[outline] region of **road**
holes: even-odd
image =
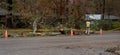
[[[116,54],[105,52],[106,47],[107,48],[116,46],[120,46],[120,34],[119,32],[117,33],[108,33],[101,35],[89,35],[91,36],[83,35],[74,36],[72,37],[68,36],[64,36],[60,35],[61,36],[57,36],[51,37],[53,36],[44,37],[40,37],[24,38],[10,38],[6,40],[4,39],[0,39],[0,55],[114,55]]]

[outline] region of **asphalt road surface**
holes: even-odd
[[[117,33],[108,33],[101,35],[89,35],[91,36],[83,35],[82,36],[80,35],[71,37],[69,36],[57,36],[51,37],[53,36],[44,37],[40,37],[24,38],[10,38],[6,40],[4,39],[0,39],[0,55],[117,55],[112,53],[106,52],[105,53],[105,49],[110,47],[119,46],[120,46],[120,34],[119,32]]]

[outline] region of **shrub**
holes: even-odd
[[[112,21],[110,20],[96,20],[92,22],[91,27],[92,30],[99,30],[101,28],[104,30],[111,30],[112,28]]]
[[[100,20],[99,23],[98,27],[100,27],[104,30],[111,30],[112,28],[112,21],[110,20]]]
[[[117,21],[112,23],[112,27],[113,29],[120,28],[120,21]]]
[[[116,50],[120,50],[120,47],[112,47],[114,48],[109,48],[105,51],[108,52],[115,52]]]

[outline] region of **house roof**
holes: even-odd
[[[86,20],[100,20],[101,19],[102,15],[98,14],[86,14]]]
[[[86,14],[86,20],[101,20],[102,16],[102,14]],[[120,17],[112,15],[106,15],[105,14],[104,19],[112,19],[112,20],[116,19],[120,19]]]
[[[116,16],[109,15],[111,16],[105,16],[105,19],[120,19],[120,17]]]

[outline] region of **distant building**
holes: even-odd
[[[0,20],[1,20],[5,19],[8,13],[8,11],[4,9],[0,9]],[[0,21],[3,22],[5,21]]]
[[[102,14],[88,14],[84,15],[86,16],[85,20],[101,20],[102,18]],[[115,21],[120,20],[120,17],[112,15],[105,15],[104,18],[106,20],[111,20]]]
[[[16,13],[9,14],[9,12],[7,10],[3,9],[0,8],[0,25],[3,25],[8,27],[12,27],[13,21],[15,19],[18,19],[20,16],[20,14]],[[9,17],[10,14],[12,17]],[[14,19],[13,18],[14,15]]]
[[[6,19],[7,21],[6,17],[8,13],[6,10],[2,9],[0,9],[0,25],[1,27],[0,28],[4,28],[2,27],[6,25]]]
[[[0,16],[3,16],[8,14],[8,11],[4,9],[0,9]]]

